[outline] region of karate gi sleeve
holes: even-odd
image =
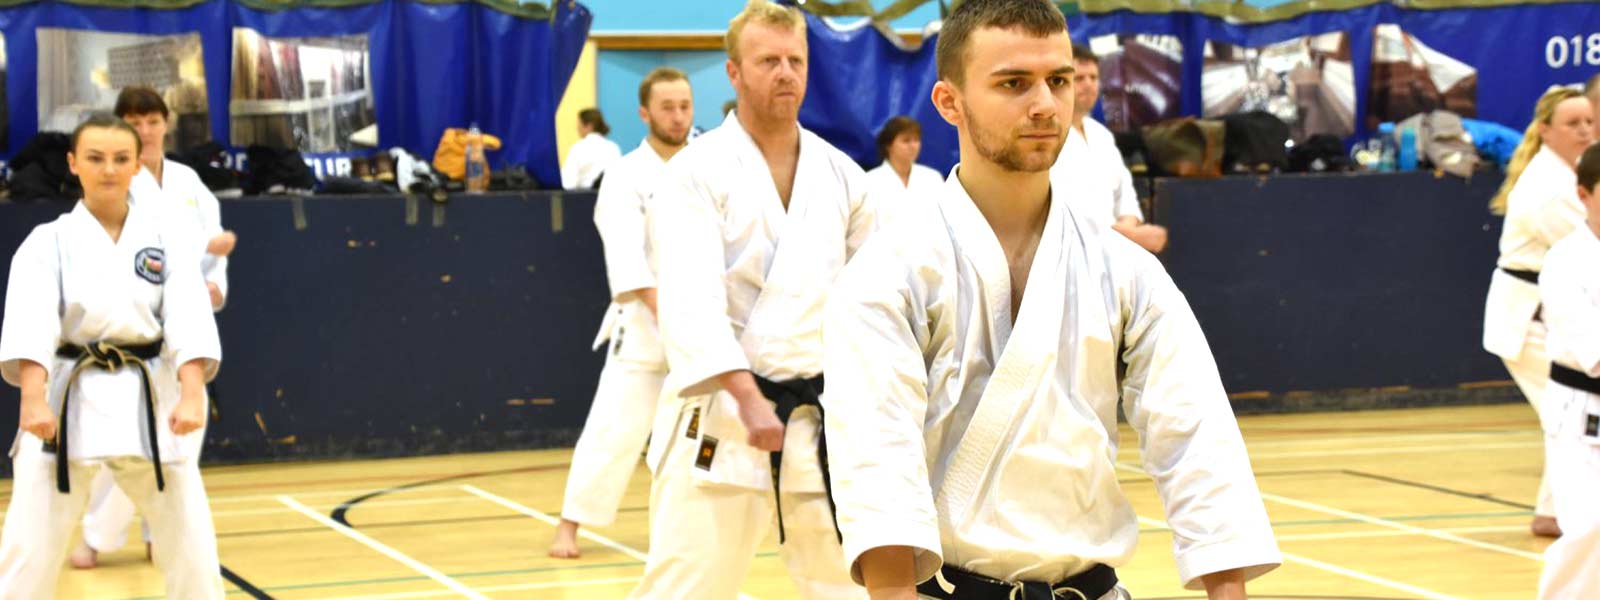
[[[647,258],[645,209],[644,199],[650,190],[641,188],[620,164],[612,168],[613,172],[602,181],[594,211],[594,221],[602,241],[608,281],[613,301],[627,293],[655,286],[655,278]]]
[[[943,563],[938,522],[927,464],[924,427],[928,406],[926,365],[922,356],[929,337],[925,311],[919,309],[917,283],[909,281],[914,272],[885,240],[879,239],[868,245],[856,259],[850,262],[831,289],[826,306],[824,328],[824,369],[828,382],[822,398],[833,495],[845,555],[855,582],[863,582],[859,559],[869,549],[890,546],[913,547],[917,581],[927,581]]]
[[[727,290],[724,279],[726,268],[720,212],[714,192],[697,173],[690,172],[693,165],[676,161],[670,165],[667,180],[650,201],[650,233],[658,266],[657,293],[661,338],[672,372],[673,386],[681,396],[703,395],[719,389],[715,376],[734,371],[750,369],[749,361],[734,334],[733,324],[728,314]]]
[[[59,271],[60,267],[55,235],[49,224],[37,228],[26,238],[13,257],[7,287],[3,321],[0,325],[0,374],[7,383],[20,387],[21,364],[24,360],[38,363],[46,369],[47,379],[53,376],[55,352],[60,343],[61,328]]]
[[[1567,257],[1566,251],[1578,248],[1557,246],[1557,251],[1551,252],[1539,282],[1544,320],[1552,333],[1558,332],[1566,346],[1565,352],[1578,362],[1577,367],[1591,377],[1600,378],[1600,290],[1585,289],[1579,275],[1572,270],[1573,261],[1558,262]]]
[[[1119,218],[1131,216],[1138,219],[1141,223],[1145,221],[1131,173],[1121,161],[1120,155],[1108,157],[1106,167],[1118,175],[1117,185],[1114,191],[1115,201],[1115,216]]]
[[[201,359],[206,381],[212,380],[220,369],[221,351],[219,337],[209,297],[193,246],[185,244],[168,244],[166,266],[169,271],[167,280],[164,284],[161,311],[164,338],[168,354],[176,365],[180,366],[194,360]]]
[[[1249,461],[1247,452],[1206,340],[1185,298],[1153,256],[1136,250],[1132,243],[1113,235],[1107,242],[1119,245],[1121,258],[1135,268],[1118,283],[1119,302],[1124,318],[1122,359],[1126,366],[1122,389],[1125,413],[1141,442],[1144,470],[1155,479],[1173,535],[1174,552],[1181,580],[1187,589],[1202,589],[1200,576],[1241,567],[1249,580],[1276,568],[1282,561]]]
[[[871,234],[877,230],[879,221],[878,209],[880,205],[879,194],[870,193],[873,186],[867,175],[851,162],[844,168],[849,210],[846,243],[846,259],[852,258]]]
[[[210,190],[196,178],[193,183],[195,187],[194,192],[202,223],[203,236],[202,245],[208,245],[210,240],[225,231],[221,222],[219,201]],[[225,256],[218,256],[205,253],[201,261],[202,273],[205,281],[216,285],[223,298],[223,304],[213,309],[218,312],[226,305],[229,289],[227,270],[229,258]]]
[[[581,139],[569,149],[566,160],[561,166],[561,183],[564,190],[577,190],[580,184],[579,177],[582,167],[589,159],[586,155],[587,147]]]

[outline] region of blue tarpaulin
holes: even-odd
[[[198,33],[202,43],[211,137],[226,145],[229,139],[233,28],[250,28],[267,37],[368,36],[374,106],[381,148],[400,146],[430,156],[444,130],[474,122],[507,142],[500,152],[490,155],[492,164],[525,164],[530,174],[549,186],[560,182],[554,116],[586,39],[593,15],[579,3],[557,2],[543,19],[511,14],[479,2],[440,3],[411,0],[379,0],[328,9],[290,3],[287,8],[265,10],[231,0],[208,0],[180,8],[95,6],[53,1],[32,2],[0,8],[0,30],[5,34],[7,100],[11,120],[6,156],[20,149],[38,130],[38,107],[34,91],[38,85],[36,29],[43,27],[157,35]]]
[[[1477,118],[1504,124],[1520,131],[1529,120],[1535,100],[1551,85],[1578,83],[1600,72],[1600,2],[1549,2],[1502,6],[1429,9],[1404,8],[1394,3],[1382,2],[1341,10],[1310,12],[1282,20],[1250,23],[1193,12],[1140,13],[1129,10],[1068,15],[1068,26],[1075,41],[1110,34],[1173,35],[1183,43],[1182,113],[1197,116],[1201,111],[1201,79],[1206,41],[1254,47],[1330,32],[1348,33],[1355,87],[1357,137],[1364,137],[1375,25],[1396,24],[1418,41],[1477,70]],[[821,18],[808,14],[811,63],[808,97],[800,121],[867,166],[879,163],[873,137],[888,117],[909,113],[924,126],[921,162],[945,171],[957,161],[955,131],[938,116],[928,99],[935,77],[932,36],[917,50],[902,50],[872,27],[834,28]]]

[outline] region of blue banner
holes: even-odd
[[[1145,14],[1124,10],[1103,14],[1072,14],[1067,19],[1072,38],[1081,42],[1097,36],[1139,34],[1173,36],[1182,43],[1181,113],[1199,116],[1202,111],[1202,76],[1207,40],[1252,48],[1332,32],[1347,33],[1354,83],[1356,139],[1371,134],[1368,112],[1372,83],[1375,27],[1395,24],[1415,41],[1472,69],[1476,77],[1475,118],[1501,123],[1519,131],[1529,122],[1535,101],[1549,86],[1579,83],[1600,72],[1600,2],[1547,3],[1479,8],[1409,9],[1385,2],[1338,11],[1313,12],[1283,20],[1248,24],[1192,12]],[[800,120],[867,166],[878,164],[873,136],[889,117],[908,113],[923,125],[923,148],[920,162],[944,171],[956,162],[957,152],[954,130],[935,112],[928,98],[935,80],[932,36],[917,51],[902,50],[870,26],[845,29],[830,27],[825,19],[808,14],[811,61],[809,92]]]
[[[267,38],[304,38],[365,36],[369,59],[371,107],[375,111],[379,148],[402,147],[430,157],[445,129],[476,123],[505,142],[501,151],[489,154],[492,165],[526,165],[530,174],[548,187],[560,184],[554,115],[585,41],[592,18],[587,8],[573,2],[556,2],[549,19],[534,19],[503,12],[477,2],[437,3],[402,0],[384,0],[338,8],[301,7],[282,10],[260,10],[228,0],[210,0],[182,9],[108,8],[49,1],[0,8],[0,31],[4,31],[10,128],[4,157],[16,152],[39,130],[40,118],[37,99],[39,52],[35,31],[40,27],[152,35],[198,34],[202,44],[210,138],[226,146],[232,145],[230,103],[234,95],[234,28],[248,28]],[[318,163],[349,152],[305,153]]]

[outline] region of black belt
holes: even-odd
[[[1573,389],[1584,391],[1593,394],[1600,395],[1600,379],[1588,377],[1585,373],[1556,364],[1552,362],[1550,373],[1551,380]]]
[[[1511,269],[1500,267],[1501,271],[1516,278],[1535,285],[1539,283],[1540,272],[1536,271],[1527,270]]]
[[[1118,582],[1114,569],[1102,564],[1097,564],[1088,570],[1054,584],[1038,582],[1006,582],[971,573],[945,564],[941,569],[941,574],[954,588],[954,592],[945,592],[936,579],[931,579],[917,586],[917,592],[922,595],[945,600],[1097,600],[1114,589]]]
[[[804,406],[816,406],[819,418],[819,436],[817,452],[830,514],[834,515],[836,508],[831,491],[831,478],[829,474],[825,432],[821,420],[823,408],[820,403],[820,396],[824,388],[824,376],[820,375],[807,379],[776,382],[755,374],[755,379],[762,394],[776,404],[775,411],[778,418],[787,428],[790,418],[797,409]],[[780,475],[782,460],[782,451],[769,453],[777,511],[780,545],[785,539],[785,535],[781,505]],[[842,536],[837,525],[837,517],[833,516],[836,534],[842,543]]]
[[[1500,267],[1499,270],[1518,279],[1537,286],[1539,283],[1540,272],[1528,270],[1511,269]],[[1532,320],[1542,322],[1542,304],[1536,311]]]
[[[70,493],[68,470],[68,419],[72,385],[83,370],[92,367],[114,372],[129,366],[136,367],[141,379],[146,410],[145,429],[148,435],[158,491],[164,491],[164,480],[156,428],[154,395],[152,391],[150,371],[146,362],[160,356],[163,342],[159,340],[147,344],[132,346],[120,346],[102,341],[83,346],[67,343],[60,346],[55,354],[59,358],[76,361],[66,381],[55,441],[45,441],[45,450],[55,453],[58,492]]]

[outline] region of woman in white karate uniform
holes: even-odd
[[[892,212],[907,208],[920,200],[926,204],[941,191],[944,179],[937,170],[916,163],[921,147],[921,125],[912,118],[903,115],[890,118],[877,135],[876,146],[883,161],[880,166],[867,172],[870,193],[876,196],[875,201],[882,211]]]
[[[616,143],[606,138],[610,130],[600,111],[594,107],[579,112],[579,140],[569,150],[562,168],[562,188],[569,190],[580,190],[595,189],[606,168],[622,157],[621,149]]]
[[[228,257],[236,243],[235,235],[221,227],[220,203],[191,168],[165,158],[165,140],[168,132],[170,112],[161,95],[152,88],[138,86],[126,88],[119,94],[113,113],[134,128],[141,141],[140,168],[130,188],[132,202],[146,202],[163,212],[163,220],[176,226],[197,228],[195,233],[204,244],[200,264],[214,311],[220,311],[226,300],[228,285],[227,273]],[[117,488],[109,471],[102,470],[93,481],[87,511],[83,518],[83,536],[77,547],[72,550],[69,559],[74,568],[86,569],[98,566],[98,553],[113,551],[124,546],[129,525],[135,513],[135,507],[126,494]],[[151,556],[149,524],[142,526],[147,558]]]
[[[192,232],[161,221],[159,211],[129,200],[129,189],[138,167],[140,144],[136,131],[113,117],[95,117],[75,130],[67,164],[83,183],[84,197],[73,211],[32,231],[13,257],[0,336],[0,377],[21,390],[19,431],[11,450],[15,478],[0,543],[0,588],[8,599],[53,598],[73,528],[86,502],[92,478],[107,469],[151,523],[155,563],[164,574],[169,598],[211,599],[224,597],[214,528],[197,461],[206,415],[204,386],[220,366],[220,348]]]
[[[1545,348],[1545,327],[1541,320],[1538,275],[1549,247],[1584,223],[1584,210],[1576,195],[1575,161],[1592,140],[1593,108],[1579,91],[1559,87],[1546,92],[1536,104],[1534,118],[1512,158],[1505,183],[1491,202],[1491,211],[1506,216],[1499,244],[1500,254],[1486,301],[1483,347],[1502,358],[1514,380],[1537,413],[1549,376],[1550,363]],[[1531,530],[1536,536],[1560,536],[1546,477],[1542,474]]]

